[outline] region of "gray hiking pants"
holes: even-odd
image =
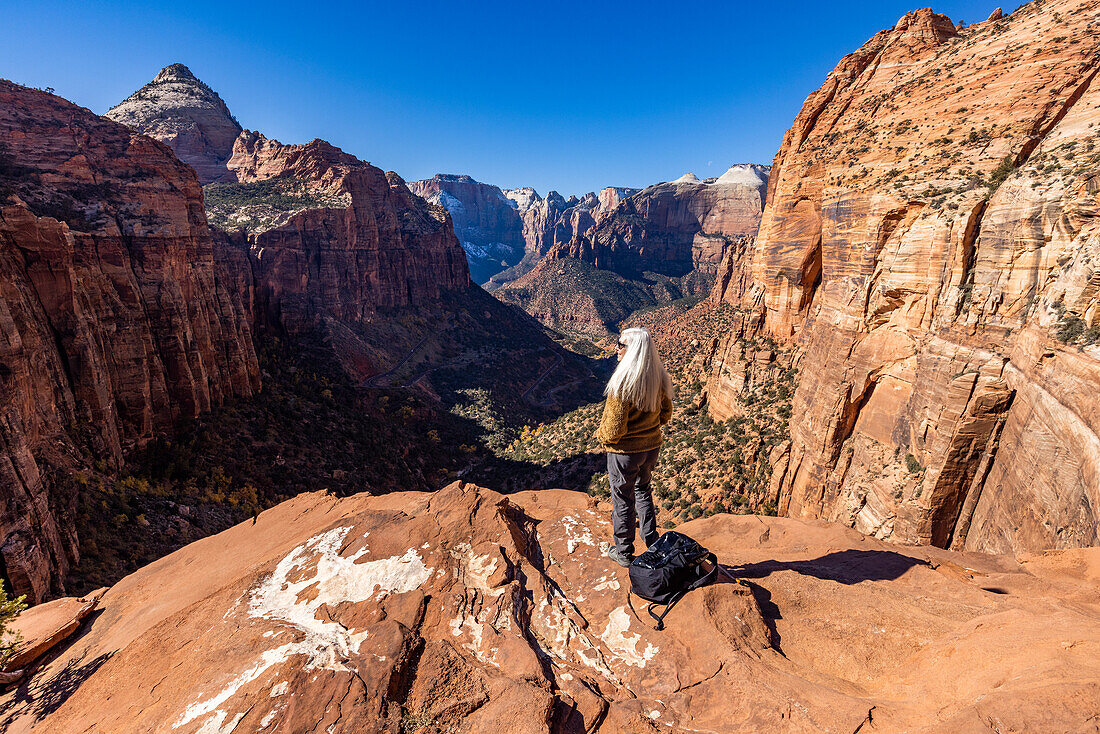
[[[659,536],[656,527],[655,509],[650,485],[652,471],[657,461],[659,447],[646,452],[623,454],[607,452],[607,463],[613,508],[612,515],[615,546],[623,554],[633,556],[636,518],[643,542],[649,547]]]

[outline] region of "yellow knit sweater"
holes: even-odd
[[[662,395],[660,410],[651,412],[644,412],[629,404],[625,404],[610,394],[605,403],[601,423],[595,436],[612,453],[636,453],[648,451],[660,447],[662,440],[661,427],[670,419],[672,412],[672,404],[668,395]]]

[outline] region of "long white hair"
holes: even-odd
[[[656,412],[660,407],[662,394],[673,396],[671,379],[651,339],[649,332],[643,328],[629,328],[620,333],[619,342],[626,345],[626,351],[603,392],[644,412]]]

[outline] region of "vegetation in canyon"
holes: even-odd
[[[256,233],[263,232],[285,223],[296,213],[310,209],[323,208],[346,208],[352,203],[347,193],[335,194],[309,186],[307,181],[293,177],[284,177],[243,183],[214,183],[204,186],[204,197],[208,221],[213,225],[228,231],[240,229]]]
[[[650,329],[673,379],[675,389],[673,418],[663,429],[664,441],[652,483],[661,524],[665,525],[722,512],[776,514],[775,498],[768,493],[773,448],[788,440],[790,408],[797,368],[777,369],[771,378],[749,388],[744,398],[744,414],[717,423],[705,410],[705,380],[708,360],[719,336],[728,330],[734,308],[708,300],[686,299],[632,314],[620,327],[643,326]],[[494,454],[505,462],[485,472],[479,481],[503,490],[559,487],[582,490],[605,500],[610,495],[603,451],[594,437],[601,416],[602,402],[593,402],[545,422],[526,426],[512,442]],[[539,473],[509,473],[508,467],[539,466]],[[605,348],[610,348],[614,338],[604,339]]]

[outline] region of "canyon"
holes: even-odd
[[[133,509],[100,518],[108,510],[91,507],[91,485],[113,506],[119,493],[149,496],[146,478],[123,475],[127,457],[172,435],[177,425],[238,399],[261,396],[261,371],[269,370],[298,385],[302,376],[261,365],[257,354],[278,344],[312,345],[314,365],[333,363],[340,373],[315,380],[329,404],[334,380],[376,388],[405,387],[426,403],[415,415],[444,414],[474,390],[487,390],[522,422],[586,389],[587,363],[561,348],[529,317],[496,301],[471,283],[464,255],[445,211],[412,194],[402,181],[318,139],[305,145],[285,145],[250,130],[239,133],[217,183],[206,187],[210,218],[228,229],[209,226],[197,175],[163,144],[47,93],[5,82],[2,153],[4,336],[0,375],[4,382],[3,490],[0,494],[0,571],[9,589],[35,602],[61,593],[81,554],[77,526],[177,522],[177,518],[153,518],[148,511],[176,513],[171,502],[141,500]],[[156,77],[199,90],[209,89],[177,64]],[[237,504],[237,497],[215,487],[225,481],[213,466],[207,495]],[[252,478],[231,477],[245,498],[255,496]],[[165,130],[146,104],[146,120],[157,135]],[[231,503],[211,528],[244,510]],[[167,143],[187,147],[194,137],[167,135]],[[267,431],[271,418],[258,413],[253,430]],[[359,397],[335,410],[360,411]],[[239,433],[246,454],[253,443]],[[373,446],[372,429],[361,436]],[[260,485],[260,496],[277,488]]]
[[[119,469],[125,450],[186,417],[193,417],[232,397],[248,397],[260,390],[260,375],[252,338],[252,290],[245,253],[222,247],[207,229],[200,188],[193,171],[161,144],[50,95],[0,81],[0,184],[6,199],[0,212],[0,373],[0,437],[0,571],[14,590],[36,601],[63,588],[62,578],[78,554],[72,519],[76,491],[71,473],[92,456],[106,468]]]
[[[633,311],[709,292],[724,251],[731,243],[756,235],[769,177],[767,165],[734,165],[720,177],[701,180],[690,172],[676,180],[639,189],[609,187],[577,197],[550,191],[545,198],[529,187],[504,190],[463,175],[443,174],[409,184],[413,192],[447,209],[470,262],[472,277],[503,301],[517,305],[551,328],[604,336]]]
[[[926,9],[910,12],[842,60],[799,110],[770,167],[744,163],[703,181],[692,174],[641,189],[608,188],[579,197],[499,187],[449,173],[410,183],[322,140],[287,145],[239,125],[220,96],[176,63],[102,118],[49,93],[0,80],[0,578],[37,607],[12,623],[26,638],[0,669],[0,727],[5,731],[487,731],[1093,731],[1100,712],[1100,497],[1100,0],[1037,0],[968,26]],[[720,580],[687,595],[657,631],[622,568],[607,560],[611,506],[593,430],[610,361],[584,358],[622,327],[650,327],[677,385],[654,490],[662,527],[684,531],[718,554]],[[123,541],[181,527],[171,542],[137,557]],[[92,552],[129,563],[96,577],[78,564]]]
[[[466,175],[438,174],[431,179],[410,183],[411,190],[432,203],[444,206],[450,215],[467,255],[475,281],[493,290],[529,271],[551,250],[589,231],[601,217],[626,197],[636,193],[637,189],[607,187],[598,194],[590,192],[581,197],[571,196],[567,198],[552,189],[544,199],[533,188],[502,189],[493,185],[479,182]]]

